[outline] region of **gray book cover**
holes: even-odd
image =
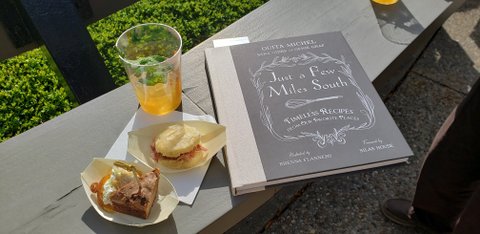
[[[252,137],[250,144],[258,154],[259,160],[253,160],[261,166],[253,167],[251,159],[244,163],[241,149],[230,155],[228,151],[230,146],[228,141],[226,151],[227,163],[233,162],[229,167],[231,177],[241,176],[257,168],[261,168],[262,172],[259,180],[241,181],[235,186],[246,189],[319,176],[324,172],[332,174],[361,169],[401,162],[413,154],[385,106],[340,31],[312,35],[251,43],[206,51],[208,68],[219,121],[227,127],[227,140],[230,132],[245,128],[243,136],[231,135],[240,142],[247,141],[245,137]],[[232,119],[230,111],[243,116]],[[234,173],[230,170],[244,170]],[[232,89],[239,89],[236,94]],[[244,168],[241,164],[250,165]]]

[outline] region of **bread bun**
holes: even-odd
[[[169,127],[156,137],[155,142],[155,151],[162,154],[165,157],[170,157],[175,158],[184,153],[192,151],[200,142],[200,132],[196,129],[187,125],[176,124]]]
[[[186,169],[194,167],[200,164],[206,160],[208,149],[202,147],[200,142],[201,134],[196,128],[182,124],[177,124],[170,126],[157,136],[152,143],[151,147],[153,152],[152,156],[155,161],[166,167],[174,169]]]

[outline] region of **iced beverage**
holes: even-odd
[[[169,113],[174,110],[180,105],[181,101],[182,88],[181,83],[181,49],[182,43],[181,38],[177,31],[167,25],[157,24],[142,24],[129,29],[122,34],[117,41],[116,45],[130,81],[133,87],[141,107],[145,112],[156,115],[161,115]]]

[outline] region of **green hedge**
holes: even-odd
[[[56,74],[49,66],[48,60],[39,48],[0,63],[0,98],[1,102],[0,107],[0,141],[3,141],[67,111],[76,106],[76,103],[69,98],[68,93],[62,86]]]
[[[237,20],[244,15],[266,2],[268,0],[197,0],[183,1],[171,0],[158,1],[147,0],[140,1],[105,18],[89,26],[88,29],[113,78],[115,83],[119,86],[128,82],[114,48],[115,40],[123,31],[137,24],[152,22],[164,23],[175,27],[183,37],[185,52],[212,35]],[[16,135],[69,110],[78,105],[71,97],[71,93],[62,84],[62,80],[49,65],[48,59],[40,49],[36,49],[10,59],[0,62],[0,142]]]

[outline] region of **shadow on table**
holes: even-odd
[[[230,182],[227,169],[224,165],[224,163],[219,158],[219,157],[223,157],[223,153],[219,153],[214,157],[213,157],[208,170],[202,183],[201,188],[202,189],[211,189],[230,186]]]
[[[162,222],[161,221],[162,225],[152,225],[140,228],[136,227],[126,226],[111,222],[104,219],[97,213],[93,207],[91,207],[82,215],[82,220],[90,229],[96,233],[134,233],[140,231],[143,233],[177,233],[175,221],[171,215],[167,220]]]
[[[470,10],[475,9],[480,6],[480,1],[476,0],[467,0],[458,10],[458,11],[463,12],[469,11]],[[452,1],[454,0],[450,0],[448,1]]]
[[[466,51],[467,47],[464,48],[460,43],[453,39],[451,37],[445,29],[440,28],[435,35],[434,38],[425,50],[412,69],[412,71],[462,93],[466,94],[470,89],[470,88],[480,76],[480,74],[475,67],[475,63]]]
[[[407,45],[411,43],[424,29],[424,28],[418,21],[411,13],[402,1],[392,5],[382,5],[371,1],[372,6],[377,19],[378,24],[381,30],[383,36],[388,40],[396,44]]]

